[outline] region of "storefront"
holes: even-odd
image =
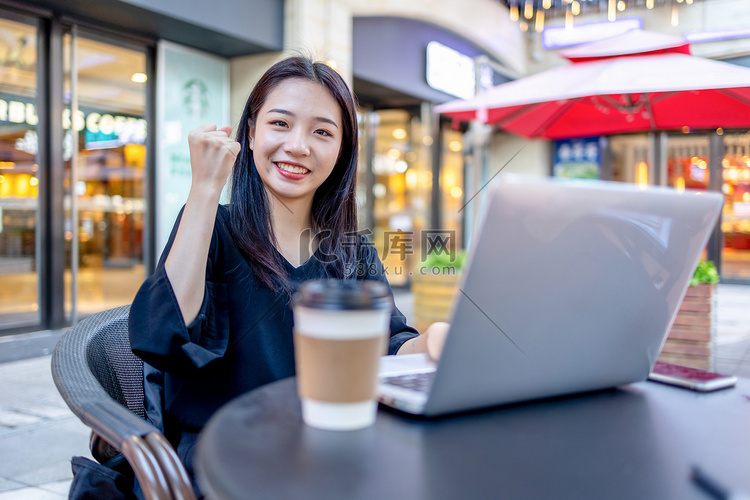
[[[185,155],[169,150],[190,126],[179,116],[194,115],[197,108],[188,102],[201,87],[162,83],[175,76],[166,70],[162,49],[170,44],[174,56],[196,50],[231,67],[231,110],[246,98],[248,88],[290,40],[316,46],[315,33],[334,46],[329,28],[304,15],[304,6],[278,0],[225,0],[219,11],[210,4],[191,2],[189,11],[171,0],[102,0],[96,3],[59,0],[34,0],[20,4],[13,0],[0,0],[0,275],[0,334],[62,327],[90,313],[129,302],[143,279],[154,267],[166,227],[170,228],[175,215],[168,211],[182,205],[181,193],[161,192],[161,187],[185,184]],[[475,90],[477,80],[487,87],[505,81],[504,67],[478,46],[455,33],[428,22],[402,17],[365,16],[353,18],[351,52],[346,44],[335,47],[342,62],[351,56],[353,88],[360,102],[361,154],[358,199],[363,231],[371,233],[394,285],[409,285],[409,274],[429,248],[457,250],[463,246],[465,185],[463,129],[433,113],[433,106]],[[161,90],[191,109],[176,110],[172,123],[158,112]],[[180,179],[159,177],[165,167]],[[285,38],[285,22],[291,23],[296,31]],[[501,57],[510,57],[513,47]]]
[[[207,28],[204,18],[200,27],[150,12],[132,2],[105,2],[100,12],[85,12],[82,4],[45,0],[24,7],[0,2],[0,335],[38,329],[59,328],[91,313],[129,302],[155,262],[155,131],[156,50],[158,39],[168,38],[183,43],[198,39],[205,48],[214,46],[222,57],[281,49],[282,2],[264,2],[265,14],[254,17],[259,26],[252,36],[275,30],[267,41],[258,42]],[[243,11],[253,6],[233,1]],[[128,25],[138,17],[142,22]]]
[[[433,112],[433,106],[474,90],[477,80],[474,60],[483,54],[482,50],[460,37],[434,25],[419,20],[391,17],[354,17],[353,86],[360,104],[360,163],[358,198],[360,218],[359,226],[369,233],[380,255],[392,286],[407,286],[410,281],[410,275],[430,248],[436,251],[435,244],[457,250],[463,247],[463,216],[461,210],[464,198],[463,129],[454,128],[451,121],[442,119]],[[434,66],[456,70],[449,82],[430,71],[431,57],[442,57]],[[490,68],[485,75],[485,85],[489,86],[508,80]],[[462,67],[468,70],[461,79]]]
[[[40,325],[45,307],[62,309],[65,322],[71,320],[74,299],[78,310],[84,314],[127,301],[144,277],[143,232],[144,228],[147,139],[147,47],[99,37],[94,33],[67,27],[58,33],[45,32],[45,22],[29,17],[7,15],[0,19],[0,30],[5,43],[0,86],[0,212],[0,295],[0,328]],[[43,52],[38,42],[49,36],[57,37],[63,63],[46,65],[39,59]],[[65,99],[54,104],[39,82],[58,82]],[[78,298],[73,298],[72,274],[77,264]],[[62,107],[56,120],[47,112],[52,104]],[[74,226],[72,192],[77,196],[77,222]],[[52,268],[64,264],[64,273],[55,280]],[[77,104],[70,99],[73,85],[77,85]],[[71,164],[77,156],[78,169],[72,177]],[[55,226],[58,231],[42,234],[43,229]],[[71,57],[79,62],[71,73]],[[77,253],[77,263],[72,264],[72,252]]]

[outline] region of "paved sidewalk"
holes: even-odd
[[[70,458],[75,455],[91,456],[88,450],[89,430],[69,411],[56,390],[50,372],[50,354],[36,357],[0,363],[0,500],[57,500],[66,499],[71,479]],[[717,290],[717,318],[716,371],[730,373],[750,378],[750,286],[732,285],[720,285]],[[408,319],[413,313],[412,296],[408,291],[396,290],[396,303]],[[0,350],[13,351],[8,342],[2,342]],[[46,346],[38,351],[42,354]]]
[[[716,319],[717,325],[715,347],[715,363],[714,370],[720,373],[732,374],[750,379],[750,286],[721,284],[717,286],[716,310]]]
[[[69,410],[55,388],[50,371],[50,355],[0,364],[0,457],[0,500],[53,500],[66,499],[72,475],[69,461],[73,455],[91,456],[88,450],[89,430]]]

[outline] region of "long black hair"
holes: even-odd
[[[331,174],[314,193],[311,214],[313,235],[318,235],[318,250],[315,258],[319,259],[330,277],[345,278],[354,258],[357,217],[355,195],[358,154],[358,127],[354,97],[341,76],[326,64],[303,57],[290,57],[277,63],[267,70],[252,90],[245,107],[239,125],[236,139],[242,146],[233,167],[230,211],[232,236],[235,244],[248,261],[255,276],[259,281],[273,289],[290,292],[291,288],[281,255],[276,250],[269,203],[266,190],[254,163],[252,151],[249,146],[248,134],[269,94],[278,84],[290,78],[297,78],[321,84],[337,102],[341,110],[343,131],[340,154]]]

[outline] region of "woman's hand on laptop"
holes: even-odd
[[[439,360],[449,328],[449,323],[443,322],[435,322],[430,325],[421,335],[404,343],[399,350],[397,354],[404,354],[427,353],[432,360]]]
[[[427,349],[427,354],[432,360],[436,361],[440,358],[450,325],[448,322],[436,322],[431,324],[423,334]]]

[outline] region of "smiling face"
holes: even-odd
[[[267,96],[248,132],[248,138],[257,170],[267,190],[285,204],[306,201],[311,205],[316,190],[328,177],[334,168],[340,152],[343,132],[341,108],[327,89],[320,84],[299,78],[290,78],[278,84]]]

